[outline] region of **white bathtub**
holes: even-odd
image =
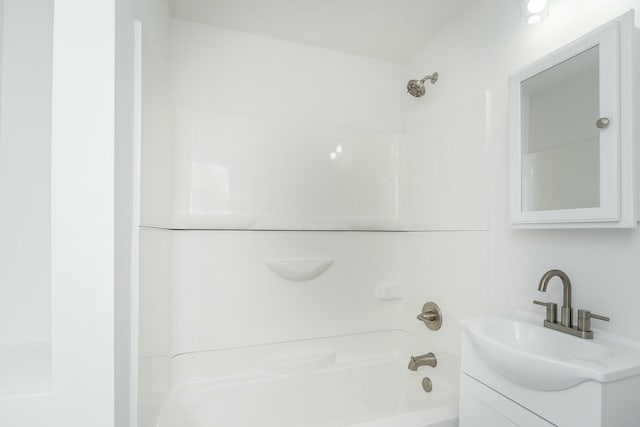
[[[457,427],[456,360],[443,354],[439,356],[437,368],[422,367],[416,372],[408,371],[407,364],[411,349],[422,347],[418,354],[433,350],[401,331],[382,332],[243,348],[239,349],[185,354],[175,357],[173,369],[174,388],[161,411],[157,427],[340,427]],[[426,394],[421,385],[424,376],[430,376],[433,384],[433,391]]]

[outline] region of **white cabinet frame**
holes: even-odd
[[[632,10],[611,22],[602,26],[564,47],[544,57],[512,75],[510,79],[510,104],[511,118],[510,141],[510,221],[513,228],[631,228],[636,226],[636,206],[635,147],[634,118],[637,114],[634,103],[634,96],[638,91],[633,75],[638,71],[635,52],[637,33]],[[592,208],[527,211],[523,206],[522,153],[522,106],[521,83],[526,80],[595,46],[599,46],[599,115],[610,119],[609,127],[600,131],[600,206]]]

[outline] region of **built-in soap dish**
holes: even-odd
[[[333,263],[333,259],[327,258],[318,258],[316,259],[283,259],[266,261],[266,264],[271,271],[282,278],[291,281],[309,281],[318,277],[327,271]]]
[[[281,374],[295,375],[315,372],[333,364],[336,362],[336,353],[332,350],[322,350],[322,351],[290,353],[278,355],[270,358],[265,361],[264,365],[267,370]]]

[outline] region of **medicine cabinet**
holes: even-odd
[[[633,77],[639,70],[635,53],[637,33],[632,10],[624,15],[537,61],[511,76],[510,82],[511,112],[511,203],[511,223],[514,228],[630,228],[636,226],[635,143],[638,119],[634,103],[638,98],[637,87]]]

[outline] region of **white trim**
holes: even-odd
[[[52,117],[52,322],[53,416],[38,425],[112,427],[114,423],[114,157],[115,1],[56,0],[54,12]]]
[[[138,369],[139,347],[139,243],[140,221],[140,183],[141,141],[142,75],[142,22],[137,19],[134,23],[134,126],[133,149],[133,184],[132,241],[131,280],[131,348],[130,391],[130,427],[138,426]]]
[[[2,77],[3,73],[2,69],[3,59],[3,54],[4,46],[3,48],[4,32],[4,0],[0,0],[0,100],[2,100]],[[2,102],[0,102],[0,128],[1,126],[1,122]]]

